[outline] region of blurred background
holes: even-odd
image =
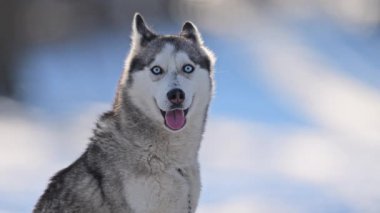
[[[140,11],[153,29],[160,33],[178,33],[184,20],[191,20],[198,26],[208,47],[213,50],[218,58],[215,75],[217,86],[200,155],[203,187],[198,212],[203,213],[334,212],[380,212],[380,0],[374,0],[235,0],[141,0],[137,1],[117,0],[49,0],[9,1],[0,2],[0,212],[30,212],[52,175],[75,160],[85,149],[95,121],[102,112],[111,108],[113,97],[129,46],[130,28],[133,14]]]

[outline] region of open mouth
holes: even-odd
[[[188,112],[189,108],[187,109],[175,109],[168,111],[164,111],[160,109],[161,113],[164,118],[165,122],[165,125],[170,129],[176,131],[181,129],[185,126],[186,122],[186,116]]]

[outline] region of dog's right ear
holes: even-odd
[[[137,47],[144,46],[151,41],[157,37],[157,35],[150,30],[146,25],[143,18],[139,13],[135,13],[133,20],[132,27],[132,42],[134,47]]]

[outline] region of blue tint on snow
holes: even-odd
[[[265,123],[271,123],[276,124],[280,123],[304,125],[310,125],[308,120],[303,117],[296,109],[283,102],[275,93],[270,90],[259,73],[262,72],[258,66],[256,60],[243,43],[236,41],[229,41],[216,38],[206,39],[206,43],[216,54],[217,58],[215,78],[216,84],[216,92],[215,97],[211,106],[211,112],[221,115],[228,116],[245,120],[253,120]]]
[[[21,65],[22,77],[22,89],[23,97],[27,104],[46,110],[50,112],[59,113],[75,110],[85,106],[85,104],[95,102],[112,103],[118,80],[124,65],[124,61],[129,45],[129,39],[126,34],[104,33],[99,33],[92,36],[57,44],[30,49],[25,55],[26,61]]]
[[[379,37],[380,31],[379,29],[375,30],[371,33],[367,34],[362,32],[351,32],[340,27],[335,23],[330,20],[320,18],[316,20],[309,20],[305,22],[298,21],[291,24],[291,27],[296,36],[300,39],[324,60],[330,65],[336,67],[342,74],[350,76],[355,79],[361,81],[365,84],[380,89],[380,41]]]
[[[286,203],[286,206],[294,207],[297,209],[306,211],[312,213],[324,212],[329,213],[348,213],[353,212],[352,207],[347,205],[344,201],[330,195],[324,190],[317,186],[281,177],[272,176],[272,177],[256,175],[254,176],[239,174],[241,175],[233,175],[229,174],[229,177],[221,176],[218,180],[212,179],[206,177],[204,181],[202,190],[201,203],[216,203],[232,201],[241,197],[246,197],[256,199],[260,202],[260,200],[268,200],[281,203]]]

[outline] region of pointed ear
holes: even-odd
[[[146,25],[143,18],[139,13],[135,13],[133,20],[132,27],[132,41],[134,45],[139,46],[144,46],[149,42],[158,36],[150,30]]]
[[[182,28],[180,35],[181,36],[190,40],[201,45],[203,42],[201,35],[198,30],[197,28],[192,22],[188,21],[186,22],[185,22]]]

